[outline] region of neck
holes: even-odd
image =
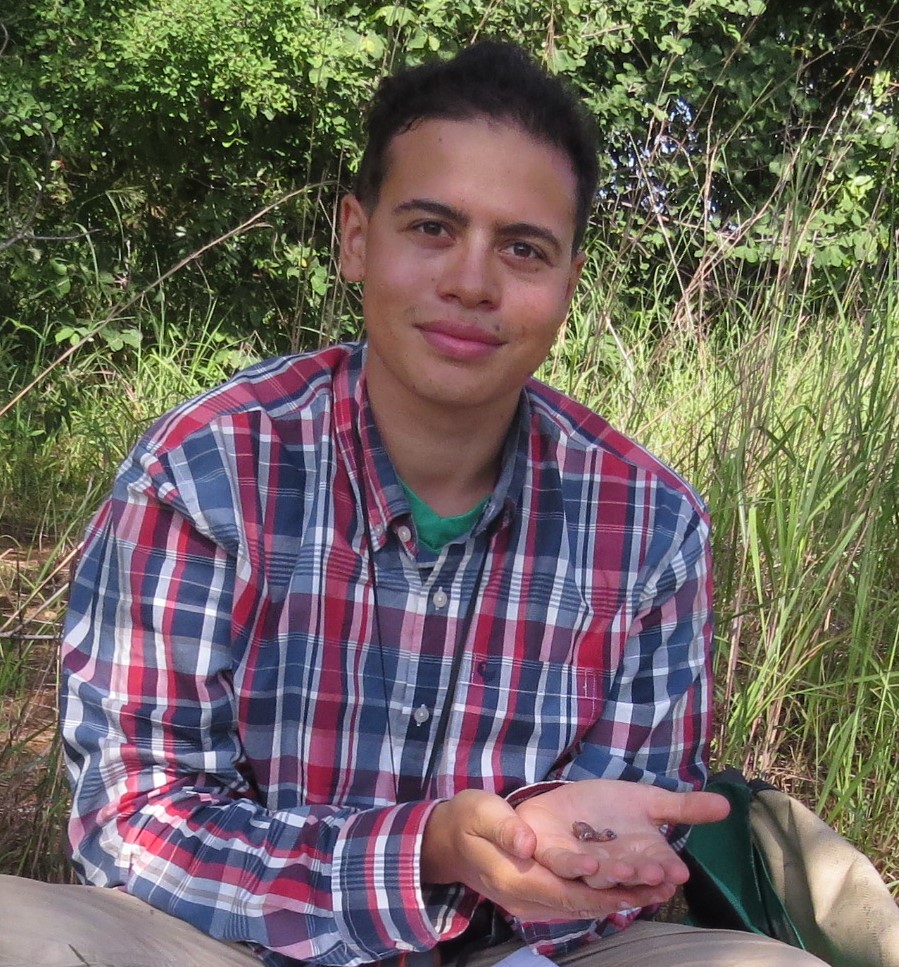
[[[399,476],[411,490],[441,516],[457,516],[465,513],[492,492],[498,477],[505,440],[517,406],[517,398],[512,405],[486,413],[480,408],[425,406],[419,398],[408,402],[368,372],[367,389],[375,420],[384,443]]]

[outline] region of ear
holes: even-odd
[[[566,292],[566,300],[570,303],[579,280],[586,260],[586,256],[584,252],[580,251],[573,257],[569,271],[569,275]]]
[[[351,282],[360,282],[364,280],[365,275],[368,216],[361,202],[353,195],[346,195],[341,199],[340,216],[340,269],[345,280]]]

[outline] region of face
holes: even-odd
[[[381,411],[403,405],[425,415],[427,408],[468,412],[482,418],[511,419],[523,384],[545,358],[566,314],[584,259],[571,253],[575,227],[576,177],[565,153],[533,138],[518,127],[481,119],[466,121],[430,119],[393,138],[388,151],[386,176],[377,202],[369,212],[352,195],[342,201],[341,267],[347,280],[363,282],[363,314],[369,342],[367,377],[371,399]]]

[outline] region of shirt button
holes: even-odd
[[[443,588],[438,588],[432,598],[433,605],[438,609],[446,607],[449,598]]]
[[[411,539],[412,535],[411,529],[406,525],[400,525],[397,530],[397,536],[402,543],[406,543]]]
[[[430,717],[430,711],[423,703],[413,712],[413,718],[416,724],[420,726],[427,722]]]

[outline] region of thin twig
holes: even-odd
[[[60,633],[52,634],[45,634],[41,635],[35,634],[26,635],[13,633],[6,636],[13,642],[15,642],[59,641]]]

